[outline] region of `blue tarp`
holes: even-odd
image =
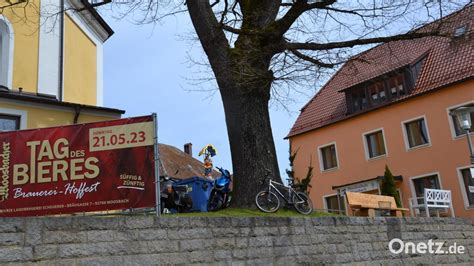
[[[180,180],[175,184],[180,185],[187,185],[192,187],[192,191],[189,193],[192,199],[193,204],[192,205],[191,211],[203,212],[207,212],[207,205],[210,194],[213,187],[213,181],[208,180],[201,177],[191,177],[186,179]]]

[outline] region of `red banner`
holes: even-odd
[[[153,207],[155,203],[154,129],[153,116],[140,117],[85,124],[39,129],[26,130],[0,133],[0,216],[29,216],[73,213],[147,207]]]

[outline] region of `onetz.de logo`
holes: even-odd
[[[420,242],[416,243],[409,241],[404,242],[402,239],[395,238],[390,241],[388,245],[389,249],[392,254],[399,254],[403,253],[408,254],[464,254],[465,250],[465,246],[454,244],[444,247],[445,242],[436,242],[431,239],[426,242]]]

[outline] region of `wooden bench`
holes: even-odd
[[[350,192],[346,192],[346,198],[349,206],[357,216],[364,216],[375,217],[375,210],[384,210],[389,211],[391,216],[402,217],[402,212],[408,212],[409,210],[405,208],[398,208],[395,201],[395,198],[390,196],[375,195],[369,194]]]

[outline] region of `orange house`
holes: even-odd
[[[310,163],[314,168],[310,195],[315,208],[344,213],[348,212],[343,193],[349,191],[380,194],[380,178],[382,178],[386,164],[395,177],[395,183],[401,198],[403,207],[409,208],[409,198],[423,197],[424,187],[451,190],[455,216],[474,218],[474,180],[469,171],[471,164],[466,135],[455,120],[449,114],[450,110],[461,106],[474,104],[474,73],[473,26],[474,6],[472,5],[443,19],[441,26],[442,32],[453,37],[426,37],[421,39],[392,42],[379,45],[354,57],[344,65],[304,107],[288,135],[292,152],[298,151],[294,164],[295,177],[304,177]],[[474,112],[470,115],[474,122]],[[469,136],[474,140],[474,133]]]

